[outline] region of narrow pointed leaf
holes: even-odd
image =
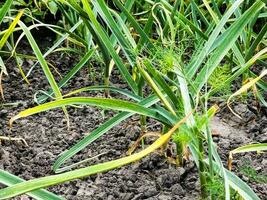
[[[63,107],[69,105],[87,105],[100,107],[106,109],[110,109],[120,111],[132,112],[135,113],[148,116],[163,122],[166,122],[166,119],[160,116],[158,112],[152,109],[146,108],[136,103],[134,103],[122,100],[110,99],[103,98],[81,97],[74,97],[72,98],[61,99],[51,102],[47,103],[31,108],[25,110],[21,112],[10,120],[10,124],[12,124],[14,120],[25,117],[45,111],[60,107]]]
[[[43,190],[38,190],[31,192],[30,192],[26,194],[32,197],[37,200],[62,200],[65,198],[56,195],[52,193],[42,189]],[[7,172],[8,171],[0,170],[0,183],[1,183],[7,186],[12,186],[12,185],[20,183],[26,181],[14,175]]]

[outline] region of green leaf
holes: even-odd
[[[89,91],[103,91],[108,89],[109,90],[115,92],[117,92],[130,98],[134,100],[134,101],[138,101],[138,102],[142,100],[142,98],[140,96],[136,95],[133,93],[125,89],[115,88],[117,87],[105,86],[91,86],[87,87],[81,88],[77,90],[75,90],[63,96],[64,97],[68,97],[78,93]]]
[[[7,41],[9,37],[13,32],[13,31],[20,19],[23,14],[23,10],[21,11],[20,11],[16,17],[10,25],[9,27],[3,36],[0,41],[0,50],[1,50]]]
[[[49,1],[48,4],[48,8],[53,15],[57,15],[56,14],[58,10],[58,7],[56,3],[53,1]]]
[[[51,102],[47,103],[31,108],[25,110],[20,112],[19,114],[15,116],[10,120],[10,125],[15,120],[45,111],[60,107],[66,106],[69,105],[87,105],[100,107],[106,109],[110,109],[119,111],[123,111],[135,113],[148,116],[163,122],[167,123],[166,119],[161,116],[158,112],[152,109],[146,108],[136,103],[134,103],[122,100],[112,99],[103,98],[81,97],[73,97],[71,98],[61,99]]]
[[[262,40],[266,34],[267,32],[267,24],[265,24],[254,41],[251,45],[251,47],[250,47],[248,52],[245,58],[247,60],[251,58],[254,52],[257,47],[257,46]]]
[[[39,48],[32,35],[25,24],[23,22],[19,22],[19,24],[23,30],[25,34],[28,39],[31,46],[36,56],[37,57],[42,68],[49,83],[55,94],[56,98],[61,98],[61,96],[62,96],[58,86],[49,68],[47,63],[43,57],[43,56]]]
[[[160,90],[155,82],[147,72],[146,72],[141,64],[141,62],[140,62],[138,63],[137,64],[138,68],[140,72],[143,77],[147,82],[148,84],[152,89],[158,96],[164,105],[171,113],[172,114],[175,116],[176,116],[176,114],[173,108],[170,103],[165,97],[161,90]]]
[[[13,0],[6,0],[5,4],[1,7],[0,12],[0,26],[5,16],[9,10],[13,2]]]
[[[246,200],[260,200],[260,199],[250,187],[242,180],[237,176],[231,172],[227,170],[226,171],[227,177],[229,181],[230,186],[235,190]]]
[[[260,143],[258,144],[250,144],[243,146],[237,148],[231,151],[231,154],[242,153],[254,151],[266,151],[267,149],[267,143]]]
[[[177,97],[175,95],[173,91],[170,87],[165,81],[164,79],[158,71],[154,68],[149,60],[145,60],[144,63],[145,66],[149,73],[152,74],[152,78],[158,83],[161,88],[167,95],[176,109],[179,104],[179,101]]]
[[[66,85],[66,83],[76,75],[88,61],[93,55],[95,51],[95,49],[92,49],[88,51],[75,67],[72,68],[63,79],[59,81],[58,86],[60,88],[61,88]],[[38,98],[37,99],[37,103],[42,103],[46,101],[49,96],[53,95],[53,90],[46,91],[47,95],[43,95]]]
[[[52,193],[42,189],[43,190],[38,190],[31,192],[30,192],[26,194],[36,199],[37,200],[62,200],[65,198],[61,197],[60,197]],[[0,170],[0,183],[1,183],[7,186],[12,186],[12,185],[24,182],[24,180],[18,177],[3,170]]]

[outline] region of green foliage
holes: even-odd
[[[22,0],[14,0],[13,2],[13,6],[15,6],[15,8],[26,8],[35,16],[39,16],[39,17],[44,19],[45,15],[49,12],[54,15],[57,13],[58,9],[56,2],[53,0],[26,0],[28,1]],[[26,20],[29,21],[30,17]]]
[[[259,200],[257,196],[249,186],[224,167],[212,138],[209,128],[209,121],[218,109],[215,105],[208,109],[209,97],[215,94],[220,97],[225,94],[230,94],[232,82],[243,77],[256,77],[249,68],[258,61],[265,66],[266,49],[259,49],[267,45],[265,34],[267,30],[266,21],[266,5],[260,0],[250,2],[242,0],[217,2],[199,1],[175,1],[159,0],[155,1],[147,0],[138,1],[132,0],[115,0],[111,2],[103,0],[91,1],[62,0],[58,1],[49,0],[35,1],[14,0],[6,3],[0,14],[0,22],[8,11],[14,17],[14,8],[26,8],[27,15],[18,22],[21,28],[10,27],[10,33],[1,33],[6,38],[2,43],[8,44],[8,50],[13,52],[0,52],[0,54],[18,56],[12,37],[8,40],[8,36],[14,31],[23,31],[18,41],[26,34],[28,40],[51,88],[45,94],[35,99],[40,105],[22,111],[11,119],[10,123],[20,118],[60,107],[67,113],[67,107],[79,105],[96,106],[105,109],[112,109],[118,113],[59,156],[52,169],[57,173],[65,172],[61,174],[31,180],[13,185],[0,191],[0,199],[9,198],[27,192],[113,169],[138,160],[166,144],[171,137],[176,144],[179,165],[188,148],[197,166],[199,173],[202,198],[216,199],[216,197],[229,200],[237,197],[237,192],[243,199]],[[158,121],[165,127],[163,135],[151,145],[142,151],[127,157],[67,172],[73,165],[77,166],[80,162],[68,166],[62,167],[64,163],[104,134],[109,130],[135,114],[141,115],[141,125],[146,126],[146,116]],[[80,61],[67,72],[65,76],[57,82],[44,58],[55,51],[71,52],[80,55]],[[100,66],[103,67],[103,85],[79,88],[69,93],[64,95],[61,90],[91,60],[89,75],[93,76]],[[57,42],[43,54],[37,44],[34,35],[29,31],[42,25],[57,34]],[[118,99],[87,97],[70,97],[78,92],[104,91],[107,98],[110,90],[131,99],[126,101]],[[113,73],[122,81],[127,83],[128,90],[110,86],[111,73],[115,70],[120,73]],[[44,17],[47,12],[59,15],[60,21],[56,21],[57,26],[47,24]],[[265,81],[258,81],[259,87],[266,91],[267,87]],[[4,61],[0,58],[0,65],[3,70]],[[148,93],[143,93],[145,87],[150,89]],[[54,101],[45,103],[50,96]],[[35,22],[28,27],[27,22]],[[256,148],[263,148],[258,144]],[[12,3],[13,9],[9,9]],[[230,64],[220,65],[226,62]],[[245,151],[241,148],[237,151]]]
[[[267,174],[263,174],[258,172],[257,171],[252,165],[251,167],[251,163],[243,163],[243,164],[240,168],[240,172],[244,175],[250,179],[248,180],[258,183],[266,184],[267,182]]]
[[[159,70],[160,71],[164,74],[166,74],[173,71],[173,64],[175,60],[175,52],[173,52],[169,50],[161,50],[157,52],[155,58],[153,60],[159,63],[157,65]]]
[[[188,157],[188,152],[187,147],[188,145],[191,141],[192,140],[190,134],[190,128],[189,130],[187,126],[181,126],[177,132],[176,130],[176,132],[172,137],[173,142],[176,144],[176,150],[177,156],[176,161],[177,165],[181,165],[182,166],[184,162],[184,157]]]
[[[220,177],[216,176],[214,177],[207,182],[207,187],[210,192],[210,195],[216,197],[217,200],[223,200],[225,199],[224,190],[223,180]]]
[[[215,198],[217,200],[225,200],[225,196],[224,189],[223,179],[222,178],[218,176],[215,176],[211,178],[213,179],[208,179],[207,185],[207,189],[209,190],[211,196]],[[242,199],[238,193],[236,193],[232,188],[231,191],[231,200],[238,200]]]
[[[229,79],[231,76],[231,69],[229,64],[225,64],[217,67],[211,75],[208,80],[208,84],[210,85],[212,89],[220,87],[220,91],[218,91],[220,94],[225,95],[230,94],[231,90],[231,84],[227,83],[225,83],[227,79]]]
[[[177,132],[173,135],[172,140],[176,143],[180,143],[186,145],[191,141],[190,133],[190,129],[187,128],[189,127],[182,125],[184,126],[181,126]]]
[[[148,59],[153,63],[153,64],[161,73],[166,74],[170,73],[174,71],[174,64],[177,60],[181,62],[187,63],[190,62],[190,59],[192,52],[191,52],[194,47],[194,38],[191,37],[187,35],[183,35],[181,39],[180,37],[176,45],[169,44],[165,44],[161,43],[158,42],[152,52],[148,50],[147,52],[149,55]],[[183,31],[181,31],[176,34],[178,34]]]

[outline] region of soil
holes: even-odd
[[[109,111],[104,113],[99,109],[90,107],[78,108],[68,107],[70,117],[70,130],[67,129],[63,113],[60,109],[53,110],[18,120],[10,131],[8,127],[8,120],[20,111],[35,105],[33,98],[36,90],[45,90],[48,86],[39,66],[34,70],[29,78],[31,85],[27,85],[22,79],[15,62],[10,59],[7,63],[9,77],[4,77],[3,84],[5,95],[5,103],[19,103],[14,106],[5,106],[0,109],[0,136],[23,137],[30,146],[26,146],[21,142],[2,141],[0,148],[0,168],[27,180],[54,174],[51,167],[58,155],[69,148],[116,113]],[[199,199],[200,190],[197,170],[193,162],[189,162],[182,168],[169,163],[158,151],[138,162],[104,173],[73,181],[47,189],[67,199],[118,200],[132,200],[145,199],[152,200]],[[218,104],[221,110],[213,120],[211,124],[215,142],[218,144],[218,151],[225,164],[230,150],[245,144],[253,142],[267,142],[267,121],[266,108],[259,113],[255,112],[255,107],[240,103],[232,107],[244,118],[240,119],[229,112],[224,102]],[[139,136],[140,130],[137,117],[133,117],[114,128],[90,145],[70,161],[76,162],[99,154],[105,153],[87,164],[99,163],[124,156],[129,148]],[[237,175],[247,182],[259,196],[262,199],[267,199],[267,185],[242,173],[240,169],[246,165],[252,166],[258,173],[267,175],[267,154],[247,153],[234,156],[233,169]],[[64,93],[71,90],[98,83],[102,80],[96,76],[94,81],[90,78],[88,68],[84,68],[69,84],[67,89],[63,89]],[[63,76],[78,60],[72,56],[61,56],[57,54],[48,58]],[[150,120],[149,129],[157,131],[161,128],[156,122]],[[112,79],[112,83],[121,87],[126,86],[118,79]],[[25,61],[23,67],[25,71],[29,70],[32,61]],[[31,199],[25,195],[13,199]],[[95,96],[103,96],[103,93],[89,93]],[[29,53],[25,48],[21,48],[20,53]],[[100,73],[99,69],[96,75]]]

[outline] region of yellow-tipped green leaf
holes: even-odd
[[[9,27],[3,36],[0,41],[0,50],[2,49],[9,37],[12,33],[13,33],[14,29],[18,23],[20,19],[24,12],[25,11],[21,10],[13,21],[10,25]]]

